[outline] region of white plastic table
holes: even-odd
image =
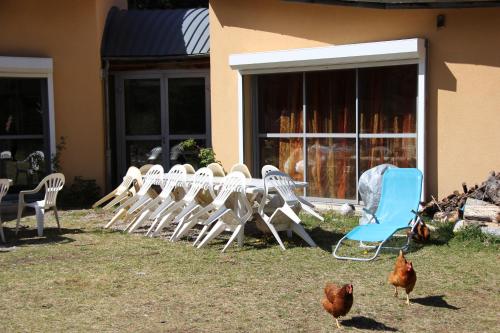
[[[246,189],[246,193],[251,195],[250,202],[252,206],[258,195],[265,192],[264,184],[264,180],[261,178],[247,178]],[[224,177],[213,177],[213,183],[216,190],[223,184]],[[238,241],[238,245],[241,247],[244,241],[244,229],[243,227],[237,237]],[[298,190],[307,187],[308,183],[301,181],[294,181],[295,186]],[[188,184],[194,180],[194,174],[187,174],[186,177],[186,181]],[[167,180],[168,174],[166,172],[163,179]],[[273,187],[269,187],[269,191],[273,191]]]

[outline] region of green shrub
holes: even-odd
[[[212,148],[208,148],[197,145],[196,141],[193,139],[188,139],[181,142],[180,147],[184,153],[183,157],[184,157],[187,163],[192,164],[195,168],[204,167],[212,163],[217,163],[222,164],[216,158],[215,153]]]

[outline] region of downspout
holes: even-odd
[[[109,98],[109,60],[105,60],[105,64],[103,70],[104,90],[105,112],[105,127],[106,131],[105,140],[105,194],[111,190],[112,167],[111,158],[111,151],[110,128],[110,121]]]

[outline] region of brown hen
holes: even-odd
[[[409,298],[409,294],[414,288],[417,279],[416,274],[411,261],[407,261],[403,254],[403,251],[401,251],[396,261],[393,272],[390,273],[388,280],[395,288],[395,292],[394,296],[397,297],[398,295],[398,287],[404,288],[407,295],[407,299],[406,304],[410,304]]]
[[[338,317],[345,316],[350,310],[352,306],[353,302],[353,288],[352,284],[345,284],[344,286],[340,287],[335,284],[331,283],[327,283],[324,289],[325,296],[322,301],[322,304],[325,310],[329,313],[335,318],[338,329],[341,327],[338,320]]]

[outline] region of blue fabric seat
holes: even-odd
[[[418,169],[412,168],[391,168],[386,171],[383,176],[380,202],[376,212],[373,216],[375,223],[356,227],[343,237],[338,243],[333,253],[336,258],[367,261],[375,259],[383,245],[393,234],[402,229],[411,228],[411,223],[416,217],[413,211],[418,211],[420,201],[422,186],[422,174]],[[337,254],[339,248],[345,239],[363,242],[380,242],[379,246],[374,246],[376,249],[374,256],[370,258],[344,257]]]

